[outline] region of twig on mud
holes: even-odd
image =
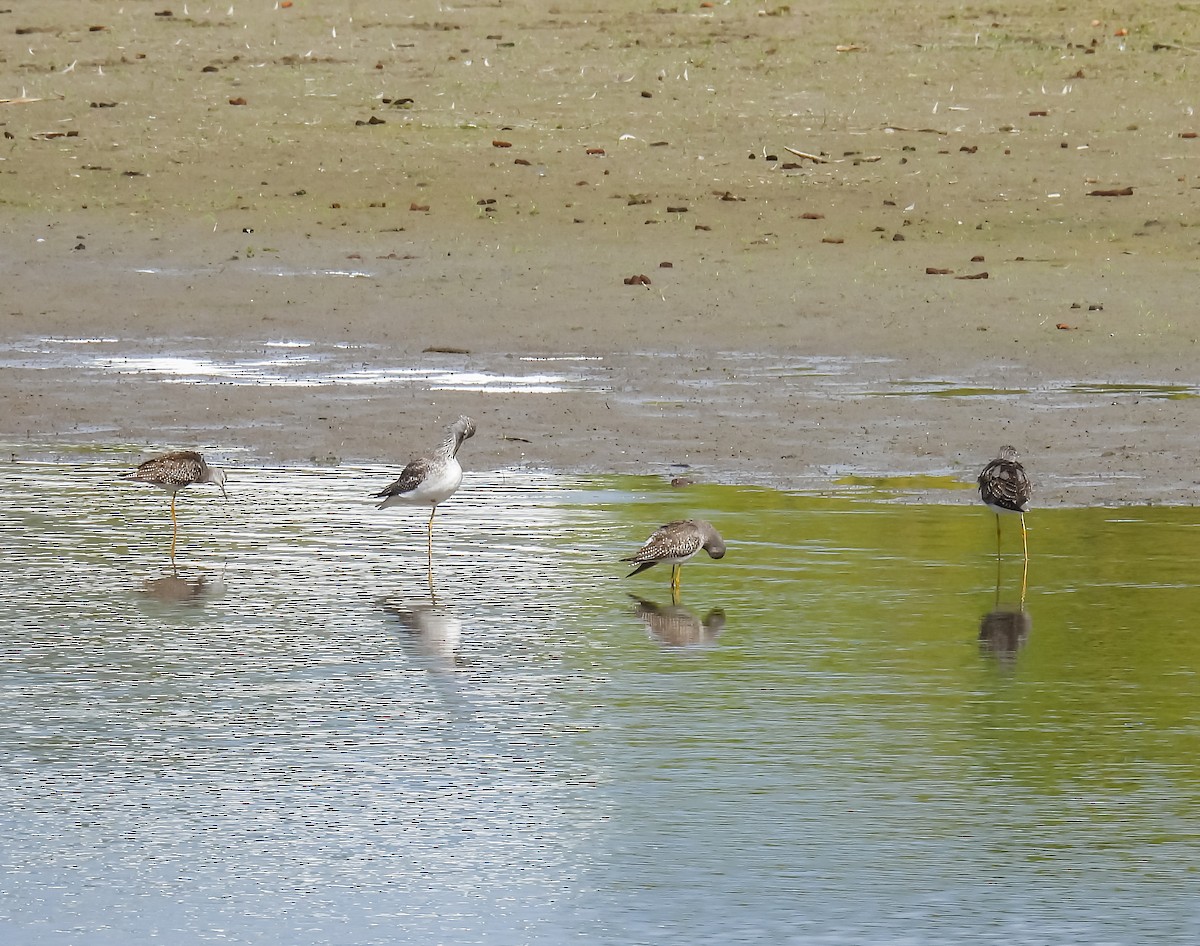
[[[1170,43],[1155,42],[1152,46],[1153,51],[1158,51],[1166,49],[1183,51],[1192,54],[1200,53],[1200,50],[1193,47]]]
[[[929,133],[945,136],[949,134],[947,131],[927,127],[923,128],[910,128],[892,125],[884,125],[883,128],[886,131]]]
[[[45,101],[61,101],[66,97],[62,95],[42,97],[25,97],[25,96],[9,98],[0,98],[0,105],[7,105],[30,104]]]
[[[813,154],[801,151],[785,146],[784,150],[795,156],[810,160],[816,163],[829,163],[829,159],[824,158],[818,155]]]

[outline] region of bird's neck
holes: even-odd
[[[454,432],[450,432],[443,442],[439,450],[439,455],[446,459],[450,459],[454,458],[462,442],[459,436]]]

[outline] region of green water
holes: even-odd
[[[1196,560],[1200,519],[1192,508],[1046,509],[1028,515],[1030,555],[1024,598],[1018,523],[1006,519],[998,561],[994,516],[973,504],[930,506],[900,502],[913,483],[853,482],[831,497],[704,485],[675,490],[656,479],[472,473],[435,520],[436,606],[426,588],[423,512],[373,509],[367,498],[394,470],[231,470],[229,503],[201,487],[181,493],[178,577],[171,572],[165,495],[115,480],[117,469],[88,456],[76,464],[8,464],[0,481],[5,657],[0,676],[6,712],[0,723],[0,939],[15,943],[397,943],[1194,943],[1200,935],[1197,877],[1200,754]],[[619,560],[670,518],[707,517],[730,545],[720,563],[701,556],[684,566],[681,604],[672,606],[664,567],[627,580]]]

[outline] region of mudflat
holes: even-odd
[[[0,10],[0,273],[0,436],[16,458],[68,445],[198,447],[259,462],[405,462],[461,412],[479,423],[463,465],[649,473],[817,490],[870,477],[931,477],[913,493],[965,502],[970,494],[935,490],[937,476],[968,482],[1004,442],[1021,451],[1042,503],[1193,503],[1197,488],[1200,207],[1199,20],[1187,5],[1150,1],[1128,22],[1042,5],[1007,11],[920,2],[909,5],[578,2],[129,2],[46,0]]]

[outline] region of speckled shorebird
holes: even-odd
[[[1018,458],[1017,451],[1011,446],[1002,446],[998,456],[985,466],[978,478],[978,484],[982,501],[997,514],[997,554],[1000,555],[1000,513],[1020,515],[1024,558],[1028,562],[1027,536],[1024,518],[1032,493],[1030,481]]]
[[[223,497],[228,498],[225,488],[227,477],[223,469],[208,466],[202,455],[194,451],[177,451],[144,461],[135,471],[122,475],[128,479],[151,484],[171,493],[171,517],[173,530],[170,558],[174,566],[178,528],[175,507],[177,491],[194,484],[215,483],[220,487]]]
[[[671,589],[674,596],[679,594],[681,569],[682,564],[703,549],[714,559],[721,559],[727,550],[724,541],[713,525],[704,520],[675,520],[658,528],[635,554],[621,560],[636,563],[637,567],[626,577],[631,577],[659,563],[672,565]]]
[[[446,437],[434,456],[419,458],[408,463],[397,480],[373,497],[384,500],[376,507],[381,509],[397,504],[421,505],[430,504],[432,508],[428,524],[428,572],[431,594],[433,586],[432,557],[433,522],[437,506],[455,493],[462,481],[463,471],[455,456],[464,442],[476,433],[475,423],[467,416],[460,416],[455,423],[448,427]]]

